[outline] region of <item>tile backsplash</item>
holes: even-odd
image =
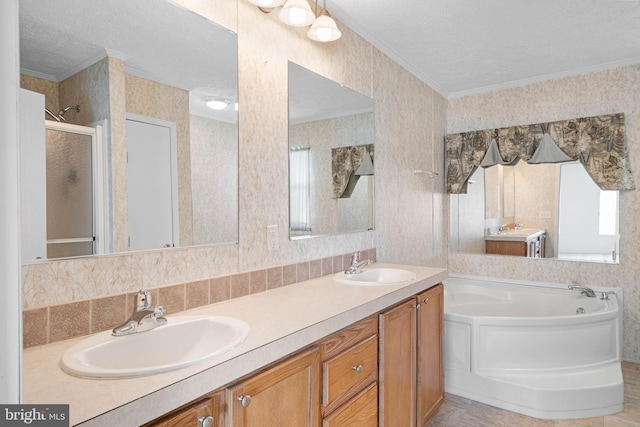
[[[351,253],[314,260],[264,269],[186,282],[159,287],[146,287],[151,293],[153,303],[165,306],[167,315],[214,303],[308,280],[341,271],[349,264]],[[23,346],[26,348],[111,329],[125,321],[131,314],[135,292],[125,292],[107,296],[33,308],[24,308],[23,313]],[[361,250],[363,259],[376,260],[376,248]]]

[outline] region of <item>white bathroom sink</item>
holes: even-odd
[[[224,354],[245,341],[249,333],[249,326],[244,322],[234,318],[219,316],[178,316],[168,318],[168,323],[152,330],[119,337],[112,336],[110,331],[99,333],[80,342],[67,350],[63,355],[60,362],[62,369],[66,372],[77,376],[93,378],[117,378],[142,376],[160,373],[184,367]]]
[[[334,275],[334,280],[340,283],[355,285],[365,285],[369,286],[384,285],[391,285],[405,283],[416,279],[416,274],[408,270],[388,268],[376,268],[374,269],[364,270],[360,273],[354,274],[348,274],[341,272]]]

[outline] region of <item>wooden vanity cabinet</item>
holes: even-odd
[[[532,240],[524,241],[494,240],[485,240],[485,254],[491,254],[517,256],[535,258],[545,258],[546,254],[545,248],[546,246],[546,233],[543,233]]]
[[[491,241],[487,240],[485,243],[485,254],[491,254],[506,255],[526,257],[527,255],[527,243],[518,241]]]
[[[385,311],[355,323],[319,341],[309,348],[259,371],[222,390],[214,392],[145,426],[164,427],[196,426],[201,427],[320,427],[390,427],[425,426],[444,401],[442,354],[443,308],[443,286],[440,284]]]
[[[322,405],[323,427],[376,427],[378,420],[378,394],[377,390],[378,366],[378,338],[377,331],[378,325],[377,316],[372,316],[340,331],[321,341],[319,345],[322,358]]]
[[[227,427],[280,427],[284,426],[315,427],[320,425],[320,360],[318,348],[314,348],[304,351],[257,374],[227,389],[226,393],[227,405]]]
[[[169,414],[161,419],[145,425],[145,427],[223,427],[225,422],[224,411],[224,389],[211,394],[195,403],[192,403]]]
[[[440,284],[380,314],[379,334],[380,368],[379,383],[380,405],[380,425],[386,427],[425,426],[444,401],[444,380],[442,360],[443,312],[443,286]]]

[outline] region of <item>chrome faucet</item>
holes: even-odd
[[[518,222],[517,221],[514,225],[515,230],[518,230],[523,227],[523,224],[522,224]]]
[[[502,224],[498,229],[498,234],[504,234],[505,231],[509,229],[508,228],[507,224]]]
[[[373,261],[368,259],[366,260],[360,260],[360,253],[359,251],[352,254],[351,259],[351,265],[345,270],[345,274],[358,274],[362,272],[362,267],[366,265],[370,265]]]
[[[568,288],[570,290],[575,290],[580,291],[584,296],[585,294],[588,298],[589,297],[595,298],[596,296],[595,292],[590,288],[585,286],[573,285],[569,285]]]
[[[167,323],[167,318],[161,317],[165,312],[164,306],[151,306],[151,295],[149,291],[143,289],[138,292],[134,301],[134,307],[132,316],[127,321],[113,329],[112,335],[117,336],[121,336],[150,330]]]
[[[606,292],[601,292],[601,296],[600,299],[603,300],[610,300],[609,296],[611,295],[615,296],[616,294],[616,292],[614,291],[610,291]]]

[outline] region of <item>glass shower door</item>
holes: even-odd
[[[77,133],[72,130],[51,129],[47,125],[46,134],[46,153],[47,259],[91,255],[95,253],[94,210],[93,150],[95,134]]]

